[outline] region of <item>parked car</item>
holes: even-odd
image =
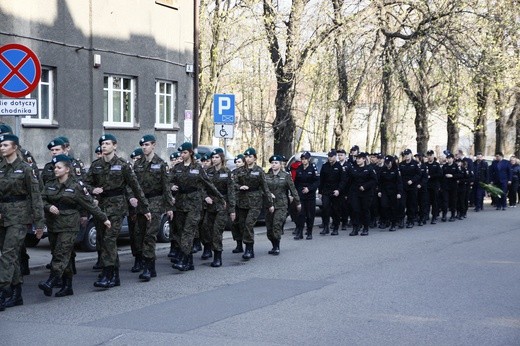
[[[310,163],[311,163],[315,164],[317,169],[318,175],[319,176],[322,167],[328,160],[328,158],[327,153],[321,152],[310,152],[311,156]],[[292,164],[296,162],[296,161],[300,161],[300,157],[302,153],[302,152],[294,154],[287,163],[287,167],[288,171]],[[316,207],[318,207],[321,209],[322,205],[322,201],[321,200],[317,195],[316,200]]]
[[[213,150],[217,148],[216,146],[200,145],[196,148],[196,152],[202,155],[209,155]],[[236,166],[234,162],[234,157],[230,152],[226,152],[226,166],[231,170],[233,170]]]

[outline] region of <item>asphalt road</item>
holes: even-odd
[[[92,285],[97,274],[91,270],[93,260],[86,260],[78,264],[79,272],[74,281],[74,296],[63,298],[45,297],[37,287],[38,281],[46,279],[48,271],[41,269],[33,270],[24,285],[25,305],[0,312],[0,345],[136,345],[140,344],[233,345],[275,344],[282,345],[520,345],[520,208],[503,211],[488,210],[478,213],[470,212],[466,220],[401,230],[391,233],[374,229],[368,237],[351,237],[344,231],[337,237],[316,235],[312,241],[294,241],[287,231],[281,243],[281,254],[277,257],[266,254],[270,247],[263,233],[256,236],[255,258],[247,262],[242,261],[240,255],[230,254],[235,242],[229,239],[225,240],[224,267],[211,269],[208,261],[202,261],[196,256],[195,271],[181,273],[171,268],[166,256],[166,249],[159,250],[158,277],[147,284],[139,282],[137,275],[129,272],[132,262],[131,256],[122,254],[122,286],[105,291],[96,289]]]

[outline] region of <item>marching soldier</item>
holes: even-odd
[[[142,256],[143,246],[143,233],[138,231],[137,222],[137,208],[135,208],[129,204],[127,209],[129,210],[127,220],[130,242],[132,256],[134,257],[134,264],[130,271],[133,273],[141,272],[144,268],[144,262]],[[135,162],[139,160],[143,157],[143,150],[139,147],[134,150],[130,155],[132,167],[134,167]]]
[[[435,155],[433,150],[429,150],[427,153],[427,163],[426,163],[428,171],[428,193],[429,205],[428,209],[431,210],[431,224],[436,224],[437,220],[439,216],[439,205],[440,193],[441,181],[443,176],[442,169],[438,161],[436,160]]]
[[[396,231],[396,226],[399,219],[399,201],[403,193],[403,187],[401,175],[394,158],[391,156],[386,156],[384,160],[384,166],[379,170],[378,177],[378,192],[377,194],[380,200],[381,214],[381,226],[378,228],[385,229],[390,223],[390,232]]]
[[[232,223],[232,235],[237,244],[236,248],[232,250],[232,253],[244,253],[242,237],[242,233],[239,226],[237,216],[235,219]],[[245,164],[244,159],[244,155],[240,154],[235,157],[234,161],[236,168],[232,172],[233,179],[236,175],[237,170]],[[235,214],[238,216],[238,206],[236,208]]]
[[[409,149],[405,149],[403,153],[404,160],[399,165],[400,170],[403,182],[403,203],[406,209],[406,215],[407,219],[406,228],[414,228],[414,222],[417,212],[417,196],[418,190],[417,186],[420,182],[422,175],[421,169],[416,161],[412,160],[412,151]]]
[[[446,156],[446,163],[442,167],[443,172],[442,191],[443,202],[442,219],[443,222],[447,221],[447,212],[449,208],[451,215],[449,221],[451,222],[455,221],[456,208],[457,204],[458,185],[457,181],[461,176],[461,172],[457,164],[454,163],[454,155],[449,152]]]
[[[94,287],[108,288],[120,285],[119,270],[119,261],[116,241],[120,231],[123,218],[128,211],[126,198],[127,194],[126,188],[130,188],[134,195],[129,197],[129,203],[135,208],[140,202],[142,211],[147,219],[152,219],[148,209],[148,202],[129,163],[116,155],[117,141],[116,136],[109,134],[105,134],[98,139],[103,153],[103,157],[94,161],[89,169],[85,181],[92,189],[91,193],[97,197],[100,209],[107,215],[111,223],[111,228],[102,227],[96,231],[100,232],[101,246],[101,261],[103,265],[103,271],[99,280],[94,283]]]
[[[312,163],[310,163],[311,154],[308,152],[303,152],[300,157],[302,164],[297,168],[294,183],[300,199],[301,205],[301,210],[296,221],[296,234],[294,238],[296,240],[303,239],[303,230],[306,224],[307,226],[306,239],[311,241],[314,224],[316,204],[316,191],[319,186],[319,179],[316,166]]]
[[[348,195],[350,200],[352,211],[352,215],[353,231],[348,235],[353,236],[357,236],[361,225],[363,227],[362,236],[366,236],[369,234],[370,214],[370,205],[373,195],[373,191],[377,183],[377,177],[375,171],[367,165],[367,154],[362,152],[356,156],[356,164],[349,172],[348,178],[349,180],[349,191]]]
[[[321,195],[322,205],[322,218],[324,227],[320,234],[324,235],[329,233],[329,225],[330,219],[332,216],[332,223],[333,227],[331,235],[338,235],[339,226],[341,219],[340,215],[341,211],[340,193],[344,188],[345,184],[343,171],[343,167],[337,162],[336,156],[337,152],[333,149],[327,154],[328,158],[328,162],[323,164],[320,171],[320,175],[319,194]]]
[[[424,160],[423,154],[417,153],[414,157],[418,164],[421,171],[421,179],[417,185],[418,205],[418,226],[422,226],[426,223],[429,216],[428,199],[428,175],[429,177],[428,167]]]

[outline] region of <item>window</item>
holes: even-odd
[[[104,126],[133,127],[135,122],[135,96],[136,82],[135,78],[116,76],[104,76]]]
[[[164,128],[171,129],[178,120],[176,116],[177,83],[162,81],[156,81],[156,121],[155,128]]]
[[[25,97],[28,98],[37,99],[38,103],[38,116],[27,116],[22,119],[22,124],[49,125],[53,123],[54,117],[55,73],[54,69],[42,66],[40,81],[37,88],[30,94]]]

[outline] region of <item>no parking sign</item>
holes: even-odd
[[[38,58],[34,52],[26,46],[19,44],[8,44],[0,47],[0,93],[10,97],[22,97],[28,95],[37,87],[40,80],[41,72],[41,66]]]

